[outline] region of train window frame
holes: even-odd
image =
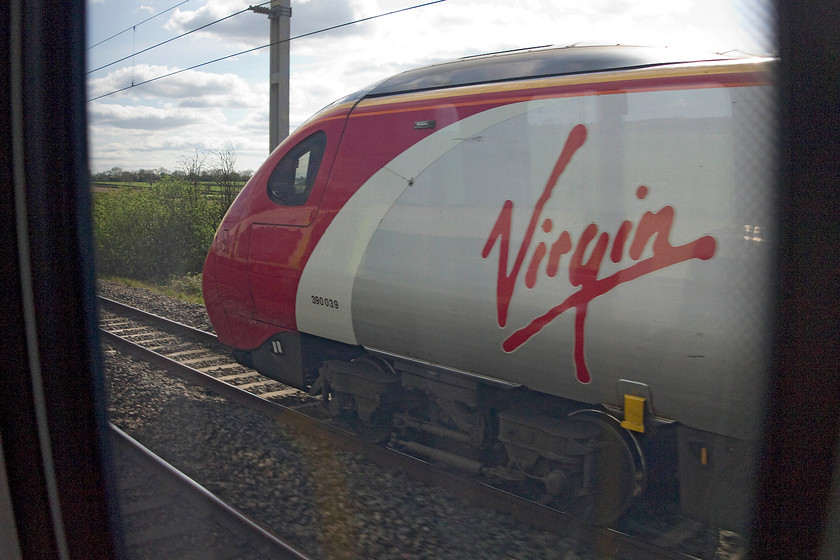
[[[266,189],[269,199],[276,204],[286,207],[297,207],[305,205],[312,191],[325,151],[327,140],[326,132],[319,130],[303,140],[287,152],[277,163],[271,173],[267,182]],[[303,186],[303,190],[297,191],[299,161],[307,155],[306,170]],[[290,165],[294,162],[294,166]]]

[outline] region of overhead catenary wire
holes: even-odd
[[[303,38],[368,21],[444,2],[447,0],[432,0],[432,1],[400,9],[339,24],[274,42],[241,51],[181,69],[136,83],[92,98],[88,100],[89,102],[104,98],[138,86],[146,84],[191,70],[269,47],[273,45],[279,44],[290,41]]]
[[[128,59],[179,39],[236,16],[250,10],[249,7],[219,19],[178,35],[146,48],[138,52],[134,52],[130,55],[124,57],[86,72],[87,75],[98,71],[124,61]],[[270,3],[270,0],[256,5],[262,6]]]
[[[183,0],[177,4],[168,8],[149,17],[144,20],[129,27],[107,38],[87,47],[86,50],[89,50],[119,36],[120,35],[141,25],[166,13],[192,0]]]

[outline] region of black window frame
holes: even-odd
[[[300,142],[285,154],[277,163],[268,179],[266,188],[269,199],[276,204],[286,207],[297,207],[305,205],[312,191],[325,150],[327,139],[326,132],[319,130]],[[305,181],[305,189],[299,192],[295,192],[295,180],[297,165],[290,165],[309,152],[310,154]]]

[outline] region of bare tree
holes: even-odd
[[[238,180],[239,173],[236,170],[236,154],[232,147],[221,150],[215,150],[213,153],[216,159],[215,164],[211,172],[214,181],[220,188],[221,200],[225,209],[230,205],[241,187]]]
[[[200,182],[201,175],[204,171],[204,166],[207,156],[207,152],[199,152],[196,148],[192,155],[179,156],[178,159],[179,164],[178,169],[182,171],[186,180],[196,188]]]
[[[238,194],[244,183],[242,180],[242,174],[236,170],[236,154],[232,146],[228,146],[227,148],[213,151],[215,158],[215,164],[211,172],[214,184],[219,187],[219,195],[221,218]]]
[[[207,151],[201,152],[195,149],[193,155],[181,156],[178,157],[179,164],[178,169],[182,171],[186,180],[191,186],[191,202],[195,203],[196,199],[199,195],[199,190],[201,178],[204,171],[204,166],[207,156]]]

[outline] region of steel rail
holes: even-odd
[[[210,344],[214,344],[224,348],[226,346],[219,342],[215,334],[204,331],[128,305],[122,303],[102,296],[98,296],[99,304],[105,309],[109,309],[116,313],[132,316],[151,323],[157,326],[163,326],[170,330],[189,337],[199,342]]]
[[[239,538],[238,545],[247,544],[268,558],[284,560],[308,560],[308,557],[287,543],[281,540],[221,500],[205,488],[174,467],[113,424],[109,423],[113,443],[133,460],[139,463],[177,488],[186,492],[201,505],[201,511],[209,512],[213,518],[222,522],[225,527]]]

